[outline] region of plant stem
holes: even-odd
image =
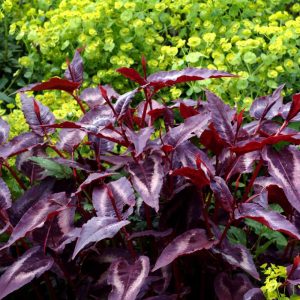
[[[124,233],[126,240],[127,247],[133,259],[135,260],[137,256],[137,254],[133,246],[132,242],[129,238],[129,235],[125,227],[122,227],[121,230]],[[112,192],[108,186],[106,184],[106,188],[113,207],[117,217],[118,221],[122,221],[123,219],[116,205],[116,203],[113,195]]]
[[[72,95],[73,97],[76,101],[80,107],[80,108],[85,115],[86,111],[83,105],[81,99],[77,96],[79,95],[73,94]]]
[[[15,171],[10,167],[7,161],[4,161],[3,164],[9,171],[11,174],[15,179],[20,187],[25,191],[26,191],[26,187]]]
[[[252,175],[249,183],[247,187],[242,198],[243,203],[248,197],[248,195],[252,187],[254,182],[258,175],[260,170],[263,165],[263,161],[261,158],[255,169]]]

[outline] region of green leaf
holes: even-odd
[[[233,226],[232,225],[228,231],[227,237],[231,243],[236,244],[241,244],[245,246],[246,246],[247,242],[247,238],[246,233],[241,229]]]
[[[5,93],[1,92],[0,93],[0,100],[4,101],[8,103],[10,103],[14,101],[14,99],[6,95]]]
[[[63,166],[52,160],[47,158],[37,157],[30,157],[29,159],[34,162],[38,165],[45,170],[44,175],[57,178],[58,179],[70,178],[72,175],[72,169],[68,167],[64,166]]]

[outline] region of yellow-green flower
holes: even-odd
[[[190,46],[192,48],[194,48],[200,45],[201,41],[201,38],[194,36],[195,37],[190,37],[188,40],[188,44],[187,42],[188,46]]]
[[[209,32],[211,33],[205,33],[203,36],[203,40],[207,43],[209,44],[214,42],[215,38],[216,38],[216,34],[213,32]]]

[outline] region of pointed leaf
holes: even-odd
[[[201,229],[192,229],[182,234],[177,237],[163,250],[161,254],[157,260],[152,272],[169,264],[175,260],[178,256],[190,254],[203,249],[210,249],[218,241],[210,241],[207,236],[205,230]]]
[[[0,119],[0,144],[4,143],[8,139],[10,127],[6,121],[4,121],[1,117]]]
[[[253,259],[251,254],[247,248],[241,245],[232,245],[227,242],[228,243],[223,243],[221,249],[215,248],[214,247],[213,252],[219,253],[230,265],[241,268],[253,277],[258,280],[260,280],[260,278],[255,266]]]
[[[225,181],[222,177],[216,176],[211,180],[210,185],[210,187],[214,194],[216,200],[224,210],[230,212],[233,210],[234,200],[232,195]]]
[[[28,132],[15,137],[7,143],[4,144],[0,146],[0,157],[6,159],[10,157],[21,153],[28,150],[32,149],[37,146],[42,145],[43,141],[43,139],[35,134],[31,132]]]
[[[208,109],[210,110],[211,114],[212,121],[214,125],[214,127],[219,134],[221,138],[229,144],[234,144],[235,134],[232,124],[231,126],[231,122],[234,116],[235,112],[218,97],[214,94],[208,91],[206,91],[206,96],[208,104]]]
[[[174,149],[185,141],[196,135],[199,137],[207,127],[210,118],[211,117],[207,114],[204,115],[200,114],[199,115],[193,116],[186,119],[184,123],[178,126],[171,129],[170,130],[163,138],[164,145],[165,144],[172,145]]]
[[[43,226],[47,219],[50,214],[56,213],[64,209],[67,204],[68,199],[63,191],[62,193],[58,193],[50,195],[46,199],[42,199],[36,203],[25,212],[21,218],[18,223],[14,228],[12,233],[8,241],[0,250],[4,249],[10,246],[19,239],[25,236],[29,232],[35,229]]]
[[[123,227],[129,224],[130,222],[126,220],[122,221],[118,221],[116,218],[110,217],[94,217],[82,226],[81,232],[76,244],[72,257],[73,260],[79,252],[85,247],[89,244],[93,242],[98,242],[102,240],[107,238],[111,238]]]
[[[208,169],[208,173],[214,175],[215,173],[215,169],[210,159],[206,154],[206,153],[199,149],[199,148],[189,141],[184,141],[181,145],[177,146],[177,147],[174,154],[174,161],[180,161],[184,167],[186,167],[197,168],[196,161],[196,157],[200,157],[202,164],[204,164],[207,169]]]
[[[72,153],[77,146],[81,143],[86,134],[85,132],[79,129],[74,129],[64,128],[60,131],[59,136],[59,142],[56,144],[57,148],[63,150],[67,152]]]
[[[243,299],[244,300],[265,300],[265,298],[260,288],[253,288],[249,290],[244,294]]]
[[[162,160],[159,156],[152,155],[142,162],[137,163],[133,163],[129,165],[129,171],[132,176],[132,182],[134,187],[138,192],[145,203],[156,210],[157,213],[159,209],[159,200],[160,192],[162,187],[164,175],[163,168],[161,164]]]
[[[279,152],[277,152],[271,148],[265,148],[262,154],[264,159],[268,164],[268,168],[270,175],[280,182],[287,198],[290,204],[300,213],[300,184],[299,186],[300,178],[300,153],[298,149],[294,146],[290,146],[283,149]]]
[[[272,95],[265,96],[255,99],[251,106],[250,111],[250,115],[255,118],[259,120],[259,119],[263,119],[265,118],[269,120],[278,115],[280,109],[282,105],[282,99],[281,92],[284,86],[285,85],[281,85],[274,91]]]
[[[94,182],[107,177],[115,174],[116,173],[112,173],[106,172],[108,173],[103,172],[101,173],[93,173],[89,174],[85,181],[80,185],[75,194],[77,194],[79,193],[85,188]]]
[[[81,55],[80,56],[81,49],[77,49],[71,62],[72,63],[68,63],[68,67],[65,72],[64,76],[67,80],[78,83],[82,83],[83,79],[83,61]]]
[[[144,85],[148,82],[135,70],[136,69],[123,67],[116,70],[116,71],[121,74],[125,77],[130,79],[131,80],[136,82],[141,85]]]
[[[15,226],[26,212],[29,209],[36,203],[40,200],[43,199],[47,199],[52,192],[54,186],[55,180],[53,179],[48,178],[35,185],[34,185],[24,192],[21,197],[16,200],[18,201],[13,201],[12,206],[8,211],[10,220],[13,226]]]
[[[300,111],[300,93],[296,94],[294,94],[292,100],[292,104],[291,104],[289,112],[286,119],[288,122],[293,119],[293,118],[297,116],[297,115]]]
[[[153,127],[147,127],[139,130],[137,134],[133,131],[127,128],[126,131],[126,133],[131,143],[132,142],[134,144],[136,155],[137,156],[141,154],[143,152],[148,140],[149,140],[152,133],[153,133],[154,129]]]
[[[98,87],[94,88],[87,88],[83,90],[79,98],[86,102],[91,109],[95,108],[96,107],[104,105],[106,102],[102,95],[101,94]],[[101,87],[106,91],[107,96],[109,100],[116,99],[120,96],[112,87],[108,85],[105,85]]]
[[[250,290],[253,286],[251,282],[247,276],[243,274],[236,274],[232,279],[232,276],[228,276],[226,273],[222,272],[216,276],[214,283],[214,288],[216,292],[216,294],[219,300],[246,300],[243,297],[246,292]]]
[[[135,300],[149,273],[150,267],[149,257],[144,256],[140,256],[134,263],[133,265],[129,265],[127,261],[123,258],[116,261],[110,266],[107,282],[113,286],[112,290],[108,297],[109,300]]]
[[[25,285],[41,275],[52,267],[53,263],[53,259],[45,255],[42,251],[39,246],[29,249],[12,265],[4,272],[0,278],[0,299],[2,299],[11,293]]]
[[[280,142],[291,142],[299,145],[300,141],[296,134],[280,134],[278,135],[270,136],[266,138],[259,137],[240,142],[238,142],[235,146],[231,148],[231,150],[238,154],[242,154],[247,153],[252,151],[261,150],[264,146],[276,144]]]
[[[11,194],[9,189],[4,180],[0,177],[0,211],[4,209],[5,210],[11,207],[12,202],[11,198]]]
[[[135,206],[135,199],[134,192],[130,183],[126,177],[121,177],[120,179],[99,187],[95,187],[93,191],[92,197],[93,205],[97,213],[97,216],[102,217],[118,217],[114,209],[111,198],[109,194],[109,190],[111,192],[117,209],[120,214],[122,214],[123,209],[126,204],[130,206]]]
[[[151,86],[152,86],[157,90],[167,86],[171,86],[180,83],[188,82],[192,81],[201,80],[212,78],[229,77],[235,77],[235,75],[220,71],[214,70],[194,68],[187,68],[180,71],[173,70],[175,71],[163,71],[150,75],[147,79]]]
[[[129,108],[129,106],[134,97],[137,93],[140,90],[136,89],[132,91],[130,91],[118,97],[117,101],[114,106],[114,108],[118,116],[118,119],[122,118],[126,113]]]
[[[235,210],[234,215],[236,219],[247,218],[254,220],[264,225],[273,230],[281,232],[299,240],[300,238],[300,233],[296,227],[284,216],[277,212],[270,210],[266,209],[260,205],[256,203],[243,203],[238,206],[239,207]]]
[[[184,176],[190,179],[194,185],[199,186],[197,187],[202,188],[210,183],[210,180],[207,174],[207,170],[205,169],[196,169],[188,167],[181,167],[183,168],[176,169],[170,174],[173,176]]]
[[[43,173],[44,170],[29,159],[31,157],[36,156],[41,157],[45,157],[47,156],[44,148],[42,147],[36,147],[31,150],[22,153],[18,155],[16,161],[16,165],[17,169],[25,175],[33,182],[37,180],[41,180],[45,177]]]
[[[53,114],[49,109],[47,106],[45,106],[38,101],[31,97],[31,98],[27,97],[24,93],[21,93],[22,110],[25,116],[26,120],[32,131],[41,136],[43,136],[46,134],[53,133],[54,129],[49,128],[41,127],[41,125],[47,125],[55,123],[55,118]]]
[[[62,90],[67,92],[71,94],[77,89],[81,86],[79,82],[74,82],[67,80],[55,77],[53,77],[47,81],[43,82],[34,83],[27,86],[16,91],[18,92],[33,91],[54,90]]]
[[[241,155],[237,157],[235,161],[231,167],[231,169],[226,179],[230,179],[230,177],[235,175],[238,174],[250,173],[253,171],[253,167],[256,160],[259,160],[260,156],[260,153],[257,151],[253,151]]]

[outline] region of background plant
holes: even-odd
[[[18,199],[13,199],[4,179],[0,180],[0,208],[2,240],[0,251],[0,259],[4,272],[0,278],[0,299],[13,292],[22,297],[23,285],[27,296],[35,293],[40,297],[82,298],[127,299],[243,299],[263,299],[257,267],[270,261],[278,265],[288,265],[286,279],[281,286],[276,287],[281,295],[296,295],[300,277],[299,258],[292,259],[299,250],[300,235],[298,221],[300,209],[299,196],[299,132],[287,126],[299,121],[300,95],[294,94],[292,102],[284,105],[281,93],[284,86],[280,86],[270,95],[257,98],[250,107],[249,115],[231,108],[212,92],[206,91],[206,100],[176,100],[165,103],[158,92],[164,88],[191,81],[235,76],[226,72],[206,69],[188,68],[178,71],[163,71],[148,75],[146,60],[142,58],[143,76],[131,68],[124,67],[117,70],[137,87],[120,96],[110,85],[84,89],[82,58],[78,49],[61,79],[56,77],[44,82],[34,83],[19,90],[24,115],[30,130],[8,141],[9,125],[1,119],[1,138],[0,155],[3,169],[8,171],[24,192]],[[29,92],[39,92],[46,90],[58,90],[69,93],[83,113],[79,120],[57,120],[50,109],[35,99]],[[265,227],[281,235],[282,243],[274,243],[271,236],[261,234]],[[263,253],[257,251],[258,245],[264,245],[271,240]],[[19,174],[11,165],[13,157]],[[259,228],[251,220],[264,225]],[[40,278],[26,287],[35,277]]]

